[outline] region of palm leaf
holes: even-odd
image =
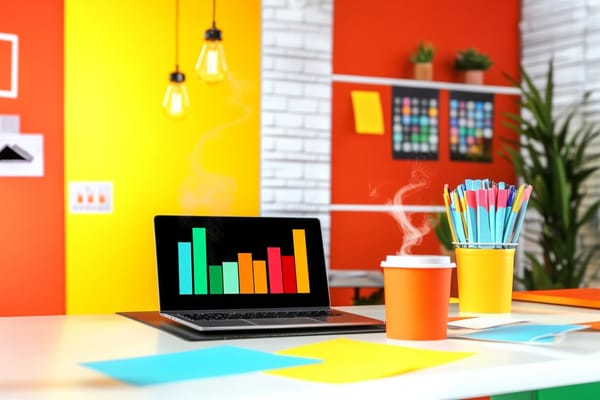
[[[525,69],[521,67],[521,85],[515,79],[507,77],[512,84],[520,88],[521,93],[519,104],[520,114],[506,113],[502,124],[518,134],[518,139],[511,138],[506,140],[501,156],[511,161],[518,176],[523,180],[532,184],[534,190],[529,201],[529,206],[537,211],[542,218],[540,234],[536,236],[525,234],[526,241],[535,243],[539,251],[525,251],[525,267],[522,277],[514,278],[528,289],[539,289],[573,287],[581,285],[592,257],[600,250],[596,246],[588,250],[582,247],[580,230],[596,218],[600,209],[600,199],[587,207],[583,206],[585,182],[600,168],[589,161],[600,159],[600,154],[588,152],[591,143],[600,136],[600,130],[593,124],[579,125],[581,108],[590,97],[590,92],[586,92],[581,99],[565,110],[558,119],[553,113],[554,87],[554,65],[550,59],[543,89],[539,90]]]

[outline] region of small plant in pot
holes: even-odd
[[[426,42],[421,41],[416,51],[412,55],[410,59],[414,66],[414,78],[418,80],[433,80],[433,58],[435,54],[435,50],[431,44]]]
[[[455,70],[463,72],[465,73],[464,79],[465,83],[474,84],[483,84],[483,80],[484,72],[488,70],[493,64],[489,56],[484,53],[480,52],[475,48],[469,48],[458,51],[455,59]]]

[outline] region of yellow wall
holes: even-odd
[[[204,32],[212,22],[212,0],[180,0],[180,69],[186,74],[192,107],[191,113],[183,120],[171,120],[162,113],[161,101],[175,63],[175,1],[113,0],[93,1],[65,0],[65,191],[71,181],[111,181],[114,187],[114,210],[112,214],[71,214],[66,203],[66,257],[67,313],[94,313],[157,309],[157,301],[152,217],[158,213],[189,214],[257,215],[259,210],[260,0],[217,1],[217,25],[222,31],[231,75],[230,80],[215,86],[205,85],[194,76],[193,66],[201,47]]]

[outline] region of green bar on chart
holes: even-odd
[[[194,294],[208,294],[207,257],[206,228],[192,228],[193,263],[194,289]]]

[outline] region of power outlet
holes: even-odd
[[[69,182],[69,210],[72,213],[87,214],[104,214],[113,212],[113,186],[112,182]]]

